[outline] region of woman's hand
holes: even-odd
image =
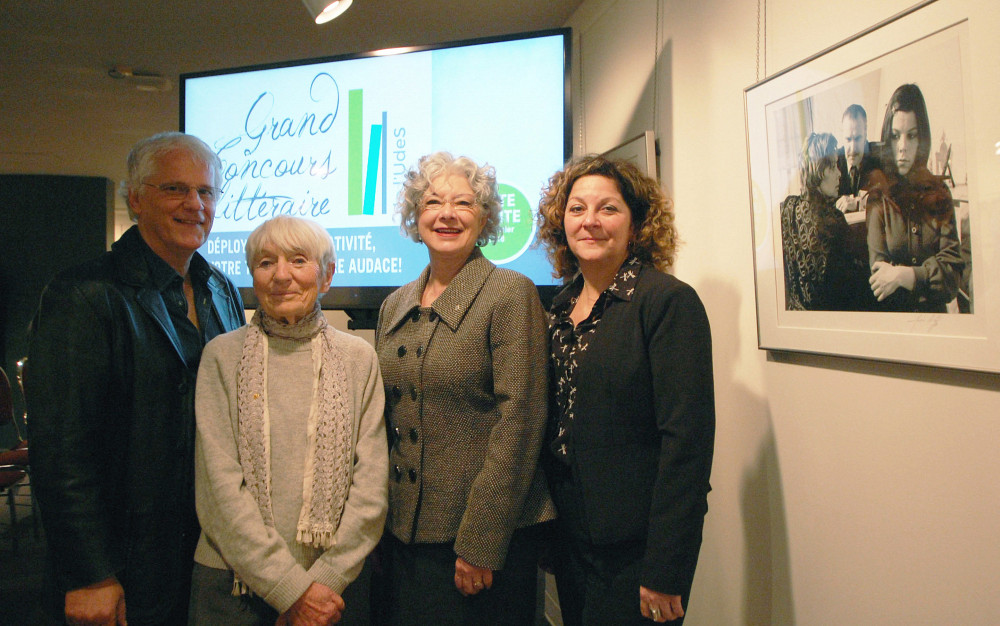
[[[313,582],[302,595],[285,613],[281,614],[276,622],[276,626],[326,626],[339,622],[345,605],[341,596],[328,587],[320,583]]]
[[[669,595],[654,591],[640,585],[640,609],[643,616],[657,622],[672,621],[684,616],[680,595]]]
[[[123,588],[116,578],[110,577],[106,579],[85,587],[68,591],[65,595],[65,613],[66,623],[75,626],[126,626],[126,613],[124,592]]]
[[[882,301],[892,295],[897,289],[902,288],[908,291],[913,291],[915,284],[915,272],[913,268],[908,266],[895,266],[883,261],[876,261],[872,267],[872,274],[869,280],[872,291],[878,301]]]
[[[481,568],[471,564],[461,557],[457,557],[455,567],[455,585],[458,591],[465,596],[475,595],[484,589],[491,588],[493,580],[493,574],[492,570],[485,568]]]

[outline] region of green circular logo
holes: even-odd
[[[528,248],[535,231],[535,225],[532,209],[523,193],[514,187],[506,184],[498,184],[498,189],[501,201],[500,218],[501,224],[501,236],[497,243],[482,247],[483,255],[496,264],[509,262],[517,258]]]

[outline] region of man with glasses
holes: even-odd
[[[221,181],[221,162],[202,140],[177,132],[155,135],[139,142],[128,156],[128,178],[121,187],[134,225],[103,256],[59,274],[45,290],[31,328],[25,386],[30,414],[32,479],[49,545],[50,567],[66,622],[75,624],[184,624],[186,619],[193,554],[199,534],[193,491],[194,390],[201,351],[207,341],[244,324],[243,306],[237,290],[228,279],[195,251],[204,244],[212,227]]]

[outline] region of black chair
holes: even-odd
[[[27,440],[23,438],[18,419],[14,416],[12,391],[9,379],[4,369],[0,368],[0,427],[9,423],[14,424],[17,441],[12,448],[0,451],[0,496],[6,496],[8,504],[11,524],[10,531],[13,551],[17,551],[17,506],[26,506],[30,508],[34,527],[37,535],[37,519],[34,514],[33,497],[26,505],[18,502],[18,491],[25,486],[30,486],[29,471],[29,457]]]

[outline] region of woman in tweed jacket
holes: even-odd
[[[386,391],[386,417],[390,440],[390,510],[384,542],[387,586],[384,609],[391,624],[533,624],[539,524],[555,516],[538,461],[546,417],[546,320],[534,285],[521,274],[494,266],[477,247],[498,237],[500,203],[492,167],[479,167],[467,158],[438,153],[423,157],[408,174],[399,201],[403,233],[427,246],[430,262],[418,278],[390,295],[382,305],[375,340]]]

